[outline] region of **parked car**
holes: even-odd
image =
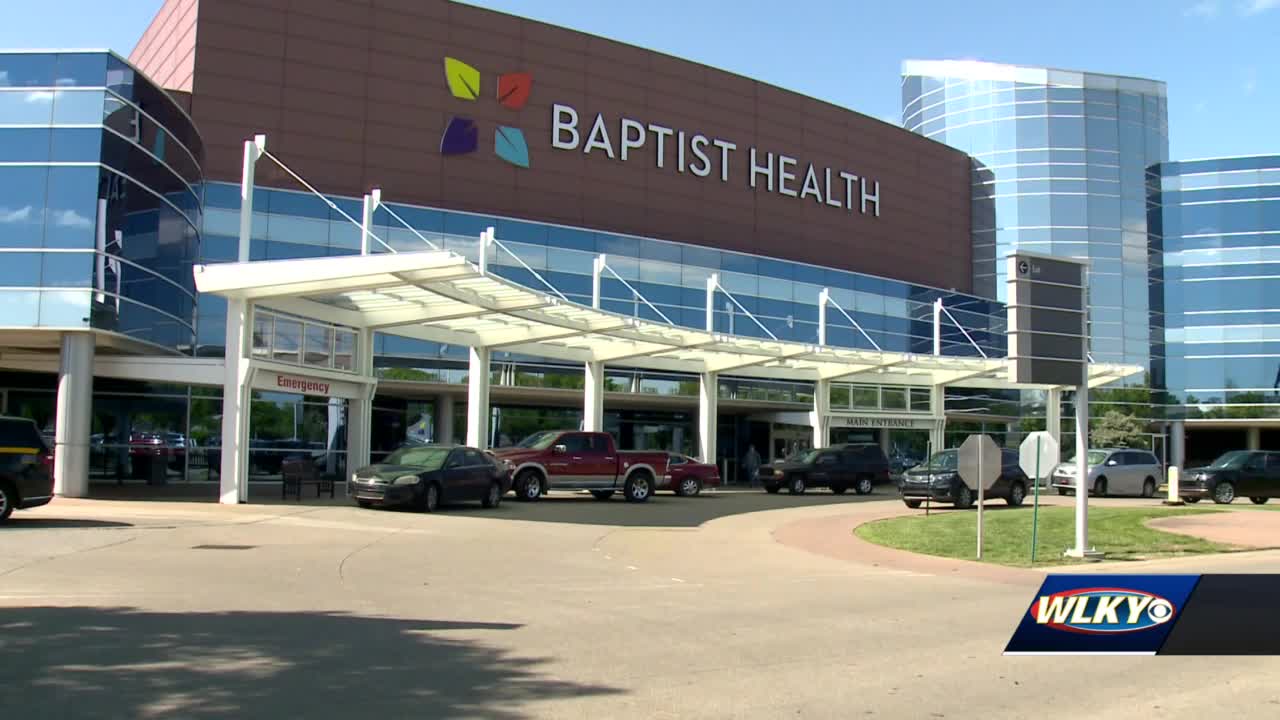
[[[851,487],[859,495],[871,493],[875,483],[890,481],[889,462],[879,445],[865,444],[852,444],[837,447],[808,450],[792,459],[763,466],[760,470],[760,478],[767,493],[776,493],[785,486],[790,494],[802,494],[810,487],[828,487],[834,494],[841,494]]]
[[[1219,504],[1230,504],[1238,496],[1249,497],[1254,504],[1265,504],[1271,497],[1280,497],[1280,451],[1232,451],[1224,454],[1206,467],[1187,469],[1178,491],[1184,502],[1195,503],[1205,497],[1209,497]]]
[[[679,496],[697,496],[705,486],[718,487],[721,482],[720,474],[716,464],[704,463],[685,455],[673,453],[668,455],[667,468],[662,484]]]
[[[630,502],[645,502],[657,489],[669,489],[671,481],[667,472],[669,453],[659,451],[618,451],[611,435],[602,432],[558,431],[537,432],[514,446],[494,449],[492,454],[510,463],[516,497],[521,500],[535,500],[552,489],[587,489],[599,500],[607,500],[618,490],[622,490],[625,499]]]
[[[12,417],[0,417],[0,524],[4,523],[15,509],[25,509],[44,505],[50,502],[53,496],[53,454],[36,425],[31,419]]]
[[[360,507],[407,505],[432,513],[443,503],[466,500],[479,500],[485,508],[496,507],[510,487],[510,472],[485,453],[472,447],[439,445],[415,445],[403,447],[392,453],[381,463],[366,466],[354,472],[349,493]]]
[[[918,508],[926,501],[952,504],[959,509],[967,509],[973,505],[977,497],[977,485],[960,476],[959,469],[959,450],[949,449],[938,453],[906,473],[901,486],[901,496],[907,507]],[[1009,506],[1017,507],[1023,503],[1030,481],[1019,465],[1018,452],[1010,449],[1001,449],[1002,466],[1000,475],[994,485],[984,492],[984,499],[1004,499]]]
[[[1118,448],[1088,450],[1086,454],[1088,469],[1086,480],[1092,495],[1099,497],[1110,495],[1128,495],[1149,498],[1154,496],[1164,472],[1161,462],[1150,451]],[[1057,465],[1051,476],[1051,483],[1060,495],[1074,494],[1075,489],[1077,466],[1073,460]]]

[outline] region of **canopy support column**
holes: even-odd
[[[89,493],[90,450],[89,443],[92,421],[92,400],[94,373],[95,343],[94,334],[87,332],[70,332],[62,334],[55,421],[54,493],[61,497],[86,497]]]
[[[491,350],[485,347],[470,347],[469,352],[469,359],[467,413],[467,445],[483,450],[489,447],[489,428],[490,410],[489,403]]]
[[[347,437],[347,474],[371,463],[372,400],[377,386],[371,384],[361,398],[348,400]],[[373,331],[365,329],[358,332],[355,365],[357,372],[370,379],[374,376],[373,359]]]
[[[434,433],[432,441],[437,444],[452,444],[454,440],[454,399],[452,395],[443,394],[436,397],[434,405]]]
[[[253,305],[244,299],[228,299],[225,332],[225,369],[222,404],[221,460],[218,472],[220,488],[219,502],[225,504],[248,503],[248,466],[251,389],[250,343],[249,338],[253,322]]]
[[[716,463],[718,419],[718,372],[702,372],[699,377],[699,417],[698,426],[699,458],[702,463]]]
[[[583,418],[583,430],[589,432],[600,432],[604,431],[603,418],[604,362],[590,361],[585,363],[585,384]]]
[[[930,431],[930,452],[934,453],[945,449],[945,430],[946,424],[945,401],[945,385],[936,385],[931,387],[930,408],[936,419]]]
[[[813,431],[812,448],[824,448],[830,445],[830,405],[831,381],[826,379],[820,379],[815,382],[814,393],[814,407],[811,420]]]

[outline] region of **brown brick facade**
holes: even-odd
[[[467,210],[653,237],[818,264],[966,291],[970,288],[970,168],[968,156],[868,116],[705,66],[558,27],[441,0],[200,0],[191,111],[206,140],[206,175],[213,180],[239,181],[243,140],[256,133],[268,134],[270,149],[324,192],[357,196],[377,185],[389,201]],[[654,133],[627,160],[552,148],[552,106],[559,103],[576,109],[583,144],[597,113],[603,114],[617,156],[621,118],[733,142],[727,181],[720,180],[719,150],[707,146],[716,161],[708,177],[678,171],[674,135],[666,141],[665,168],[658,168]],[[796,159],[794,191],[800,193],[810,162],[822,187],[820,196],[793,197],[750,185],[751,148]],[[841,170],[879,184],[879,218],[871,212],[832,207],[827,200],[844,200]],[[479,127],[479,149],[472,154],[441,156],[441,133],[454,115],[473,118]],[[480,96],[472,103],[450,95],[444,71],[445,55],[464,61],[481,72]],[[530,168],[517,168],[494,155],[494,130],[499,124],[521,129],[528,145]],[[533,76],[531,99],[520,111],[505,108],[495,99],[498,75],[525,71]],[[260,182],[287,185],[279,175],[260,165]],[[194,0],[169,0],[159,15],[192,4]],[[827,195],[825,169],[830,168],[838,194]]]

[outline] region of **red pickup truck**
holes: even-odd
[[[516,446],[490,450],[494,455],[507,463],[514,479],[512,486],[518,500],[535,500],[552,489],[587,489],[598,499],[607,500],[620,489],[628,502],[644,502],[658,489],[675,489],[683,495],[693,485],[680,480],[697,469],[683,467],[677,478],[669,472],[672,454],[664,451],[617,451],[612,436],[602,432],[560,431],[542,431],[529,436]],[[696,485],[720,483],[714,466],[705,466],[710,472]]]

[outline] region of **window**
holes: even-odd
[[[910,388],[910,410],[914,412],[931,412],[930,391],[925,388]]]
[[[887,388],[882,388],[882,394],[883,408],[887,410],[907,410],[907,392],[905,388]]]
[[[463,461],[466,466],[482,466],[488,464],[488,463],[484,456],[479,452],[475,450],[468,449],[464,451],[464,456]]]
[[[330,363],[333,330],[329,327],[312,325],[308,324],[306,328],[304,358],[304,364],[320,367],[328,367]]]
[[[879,388],[871,386],[853,386],[851,390],[853,404],[853,408],[876,409],[880,408],[879,399]]]
[[[838,456],[833,453],[824,453],[817,458],[816,464],[820,466],[832,466],[837,464],[838,460]]]
[[[589,451],[590,447],[590,440],[589,436],[582,434],[572,434],[564,436],[560,443],[564,445],[568,453],[584,453]]]

